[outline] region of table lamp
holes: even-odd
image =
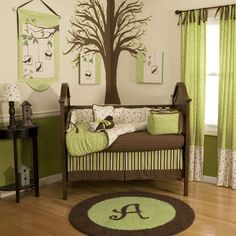
[[[8,102],[9,104],[9,116],[10,114],[9,120],[9,124],[8,128],[16,128],[15,117],[15,112],[14,103],[22,101],[22,98],[20,93],[17,87],[16,83],[4,83],[1,89],[0,97],[0,101],[4,102]]]

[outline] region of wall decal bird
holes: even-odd
[[[38,67],[36,67],[36,72],[40,72],[40,71],[42,67],[42,63],[39,63]]]

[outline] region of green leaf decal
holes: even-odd
[[[49,40],[47,44],[48,46],[52,47],[52,42]]]
[[[28,35],[24,34],[20,36],[24,39],[22,40],[26,40],[27,36]]]
[[[28,40],[31,40],[35,37],[33,35],[29,35],[28,38]]]
[[[26,39],[23,44],[23,46],[28,46],[28,41]]]
[[[33,42],[33,44],[36,43],[38,44],[38,39],[34,37]]]

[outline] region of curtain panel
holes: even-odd
[[[219,99],[219,104],[218,127],[218,176],[217,185],[220,186],[231,187],[236,190],[236,14],[235,5],[232,6],[224,7],[220,9],[220,72]]]
[[[191,97],[192,101],[190,105],[190,147],[189,164],[190,162],[189,171],[189,180],[201,181],[203,173],[204,147],[204,132],[205,126],[204,122],[205,102],[205,92],[206,70],[206,31],[207,9],[202,9],[200,10],[193,10],[185,12],[181,15],[181,20],[182,62],[182,79],[185,83],[188,91],[189,97]]]

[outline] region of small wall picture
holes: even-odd
[[[136,63],[137,65],[137,83],[147,83],[162,84],[163,82],[163,69],[164,53],[162,52],[153,51],[153,52],[145,54],[141,53],[138,54]]]
[[[79,84],[91,85],[96,84],[100,84],[100,69],[101,59],[99,55],[92,53],[87,53],[85,54],[80,54],[79,73]]]

